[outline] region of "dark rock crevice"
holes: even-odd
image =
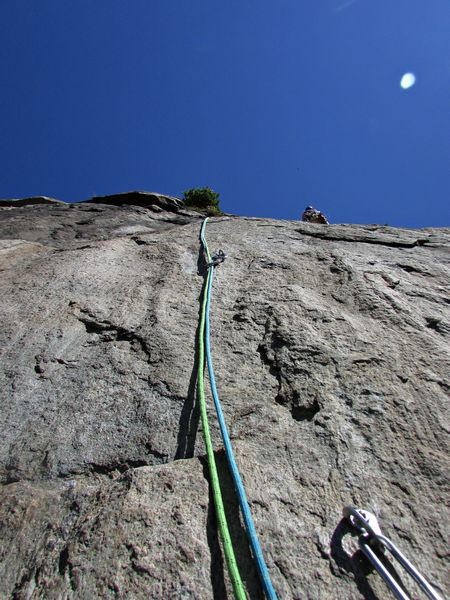
[[[129,461],[117,463],[107,464],[104,465],[100,464],[90,463],[86,464],[89,473],[93,474],[104,475],[110,476],[116,474],[121,474],[131,469],[143,467],[150,466],[146,461],[142,460],[129,460]],[[165,456],[160,453],[157,453],[158,458]],[[71,473],[69,476],[74,476]],[[69,475],[64,475],[66,477]]]
[[[269,372],[277,381],[277,392],[275,396],[275,402],[280,405],[289,408],[292,418],[296,421],[311,421],[321,408],[317,395],[302,394],[302,385],[297,384],[296,380],[300,378],[307,380],[310,376],[316,362],[320,364],[328,363],[329,358],[324,356],[323,350],[309,347],[300,347],[291,339],[280,331],[278,321],[270,317],[266,323],[266,331],[263,342],[258,345],[257,350],[263,364],[268,368]]]
[[[248,594],[252,600],[263,600],[264,597],[250,548],[246,532],[241,522],[239,504],[234,489],[234,484],[229,469],[227,460],[224,451],[218,451],[214,453],[223,499],[224,507],[231,539],[240,573]],[[207,460],[203,455],[200,459],[203,467],[203,474],[208,483],[209,489],[207,536],[211,559],[211,584],[214,591],[214,598],[227,598],[225,583],[224,566],[224,559],[219,541],[219,532],[214,507],[214,502]]]
[[[315,398],[310,406],[298,406],[294,404],[292,405],[291,412],[293,419],[297,421],[311,421],[314,417],[320,410],[320,404]]]
[[[181,411],[179,419],[177,438],[177,449],[175,455],[175,460],[186,459],[192,458],[194,454],[200,420],[200,409],[198,401],[197,392],[198,363],[199,359],[198,351],[200,335],[200,325],[201,301],[206,285],[206,260],[202,248],[199,248],[197,259],[197,275],[203,276],[203,280],[202,289],[197,299],[198,306],[197,317],[197,323],[195,331],[194,343],[193,358],[188,387]]]
[[[446,323],[438,317],[426,317],[426,327],[435,331],[440,334],[445,336],[450,334],[450,325]]]
[[[78,587],[76,581],[74,574],[73,564],[72,564],[70,556],[70,550],[67,544],[61,551],[59,555],[58,564],[58,571],[60,576],[63,577],[67,576],[71,591],[76,592]]]
[[[150,363],[152,353],[147,341],[140,335],[134,331],[113,323],[107,319],[100,319],[86,309],[79,307],[75,302],[71,301],[68,305],[73,308],[73,313],[80,322],[84,324],[87,333],[92,334],[98,334],[102,342],[121,341],[126,341],[136,345],[138,349],[144,352],[148,357]]]
[[[389,239],[388,236],[385,237],[381,234],[376,235],[364,234],[355,235],[351,237],[343,234],[335,233],[329,230],[325,231],[308,230],[306,229],[296,229],[297,233],[307,236],[326,241],[333,241],[353,243],[364,243],[384,246],[392,248],[414,248],[418,246],[426,246],[430,241],[429,239],[425,238],[408,241],[400,239]]]
[[[408,273],[412,273],[422,275],[429,277],[430,277],[434,276],[430,272],[421,268],[420,267],[409,264],[402,263],[398,263],[395,265]]]

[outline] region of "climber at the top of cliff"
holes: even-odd
[[[318,223],[325,224],[329,224],[329,223],[326,217],[322,212],[315,209],[311,206],[307,206],[303,212],[301,220],[305,222]]]

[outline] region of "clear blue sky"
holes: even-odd
[[[307,203],[324,211],[333,222],[384,223],[401,226],[450,226],[450,0],[14,0],[1,3],[0,100],[0,198],[44,194],[69,201],[134,189],[157,191],[179,197],[186,188],[209,186],[221,193],[222,209],[237,214],[297,219]],[[405,72],[414,72],[417,84],[406,90],[399,86]]]

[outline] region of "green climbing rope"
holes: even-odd
[[[197,390],[203,434],[206,450],[211,484],[212,488],[218,526],[223,545],[224,554],[233,588],[236,600],[246,600],[246,593],[239,572],[227,523],[214,454],[210,433],[207,414],[204,384],[205,355],[204,351],[205,343],[205,321],[207,301],[207,292],[211,275],[211,269],[208,269],[207,276],[203,289],[202,294],[199,331],[198,354]],[[208,251],[206,251],[206,258],[209,265],[211,259]]]
[[[205,236],[206,218],[201,229],[200,240],[209,264],[210,276],[207,283],[207,298],[205,324],[205,349],[206,361],[208,368],[211,391],[229,467],[233,480],[236,494],[238,498],[246,530],[249,543],[262,585],[266,596],[268,600],[277,600],[277,595],[271,580],[258,537],[243,483],[239,472],[221,405],[215,379],[210,342],[210,313],[213,279],[216,266],[226,258],[225,253],[220,250],[211,258]]]

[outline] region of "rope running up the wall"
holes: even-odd
[[[202,295],[200,318],[198,352],[197,390],[203,434],[206,450],[211,484],[219,531],[222,540],[225,557],[235,597],[238,600],[246,600],[246,595],[237,564],[226,518],[213,448],[209,427],[204,387],[205,347],[205,328],[207,297],[207,292],[212,273],[211,269],[208,269],[207,276],[203,290]],[[209,265],[210,259],[209,252],[206,247],[207,260]],[[205,222],[202,228],[202,235],[204,228]]]
[[[247,533],[262,585],[268,600],[276,600],[277,596],[270,578],[256,531],[245,491],[235,458],[224,417],[216,385],[210,345],[210,313],[213,278],[216,264],[215,260],[211,258],[205,236],[205,231],[207,220],[206,218],[201,226],[200,240],[204,250],[208,266],[208,271],[206,283],[206,309],[205,319],[204,342],[211,389],[212,394],[230,470],[232,475]],[[222,253],[221,257],[222,261],[224,257]]]

